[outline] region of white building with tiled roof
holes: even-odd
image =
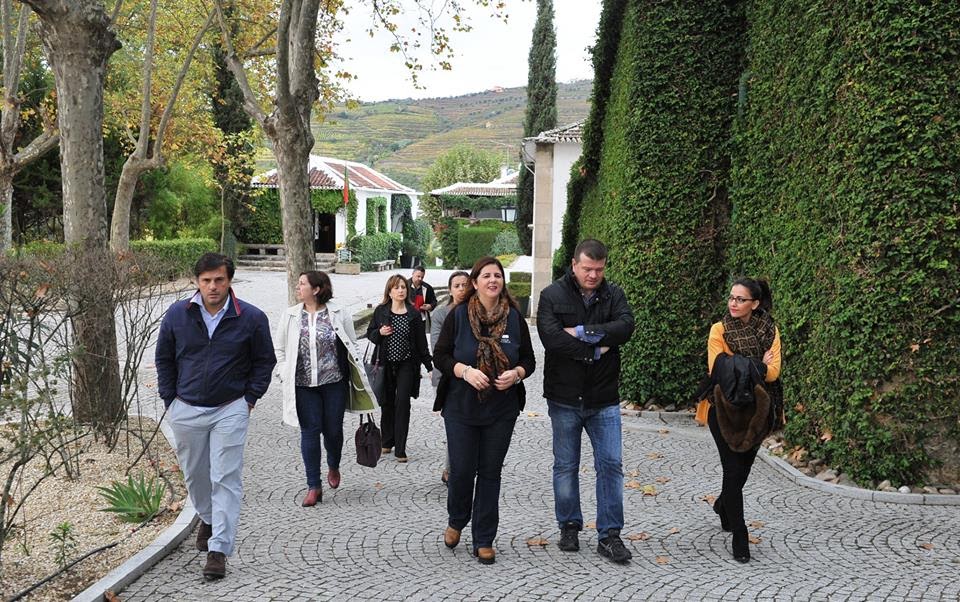
[[[585,119],[560,127],[542,132],[537,135],[524,139],[524,160],[535,173],[534,181],[533,233],[532,242],[533,268],[531,298],[531,315],[536,315],[536,306],[540,293],[552,280],[552,254],[560,247],[563,218],[567,207],[567,188],[571,167],[582,153],[582,133]]]
[[[465,182],[458,182],[442,188],[432,190],[428,193],[433,196],[440,196],[444,195],[457,196],[492,197],[516,197],[519,172],[508,167],[503,167],[499,178],[487,183]],[[515,207],[511,206],[503,209],[496,209],[477,212],[472,216],[481,219],[504,219],[504,221],[513,221],[515,213]]]
[[[344,186],[344,173],[348,179],[349,190],[354,193],[358,204],[356,229],[358,234],[364,234],[367,199],[381,197],[387,198],[387,215],[391,217],[391,197],[396,194],[406,194],[411,200],[413,215],[417,215],[420,192],[399,183],[382,173],[362,163],[327,157],[316,156],[311,154],[309,160],[308,171],[311,189],[328,190],[342,190]],[[334,214],[315,214],[316,252],[332,252],[337,244],[345,242],[347,230],[346,223],[346,211],[342,208]],[[251,186],[255,188],[278,188],[277,170],[273,169],[252,178]],[[390,220],[392,229],[396,230],[399,226]]]

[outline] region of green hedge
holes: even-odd
[[[529,298],[531,294],[531,282],[520,282],[512,280],[507,283],[507,288],[512,295],[516,298]]]
[[[514,271],[510,273],[509,278],[510,282],[519,283],[530,283],[532,280],[532,274],[529,272],[518,271]]]
[[[366,221],[365,219],[366,234],[383,233],[388,231],[386,215],[386,197],[371,197],[366,200]]]
[[[193,268],[200,256],[208,252],[219,252],[219,243],[211,239],[171,239],[169,240],[141,240],[131,241],[130,247],[133,252],[147,255],[160,259],[169,277],[192,276]]]
[[[960,481],[960,246],[960,89],[956,75],[960,69],[960,4],[907,1],[845,2],[807,1],[789,4],[770,0],[753,2],[750,16],[750,71],[735,142],[731,269],[771,277],[786,352],[784,382],[789,418],[786,433],[791,444],[801,445],[860,481],[890,479],[897,483]]]
[[[397,233],[376,233],[378,234],[366,235],[359,237],[359,247],[361,267],[362,270],[372,270],[374,262],[392,259],[396,259],[400,252],[402,242],[401,235]]]
[[[200,256],[208,252],[219,252],[219,243],[211,239],[198,238],[196,239],[136,240],[130,242],[130,250],[136,255],[144,255],[158,260],[161,273],[156,275],[161,278],[177,278],[183,276],[192,276],[192,270]],[[47,241],[34,241],[12,250],[10,254],[16,254],[50,260],[56,260],[63,256],[65,244]],[[151,264],[152,269],[158,267],[157,264]]]
[[[445,217],[440,219],[437,235],[441,246],[441,256],[443,260],[444,267],[448,269],[453,269],[457,266],[459,247],[458,249],[459,235],[459,230],[463,221],[455,218]]]
[[[583,158],[573,169],[568,220],[564,229],[564,250],[557,260],[558,271],[567,268],[576,240],[591,237],[604,241],[611,250],[606,276],[623,287],[634,310],[637,328],[623,355],[621,394],[629,401],[668,404],[687,400],[705,368],[705,345],[710,322],[718,317],[716,301],[725,276],[715,227],[725,213],[730,129],[736,101],[737,82],[742,69],[744,17],[739,4],[687,1],[658,1],[606,2],[600,28],[619,42],[615,50],[608,40],[599,40],[593,55],[596,72],[610,76],[606,82],[595,78],[594,105],[588,121]]]
[[[492,247],[501,229],[493,227],[478,225],[462,227],[458,233],[458,252],[457,265],[465,268],[473,265],[477,259],[491,254]]]

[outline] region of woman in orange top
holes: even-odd
[[[771,316],[772,302],[769,286],[765,281],[742,278],[733,282],[728,299],[728,313],[711,327],[708,343],[708,369],[712,374],[717,356],[722,353],[732,356],[738,354],[753,360],[764,381],[764,387],[770,398],[769,411],[773,413],[778,424],[782,415],[782,390],[779,379],[781,364],[780,336]],[[733,556],[739,562],[747,562],[750,558],[747,530],[745,525],[742,493],[760,444],[744,451],[733,451],[725,438],[717,417],[716,399],[708,414],[708,424],[719,453],[723,471],[722,490],[713,507],[720,517],[722,529],[733,532]]]

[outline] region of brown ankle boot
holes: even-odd
[[[453,549],[459,544],[461,536],[461,531],[449,526],[445,529],[444,536],[444,543],[448,548]]]
[[[302,507],[310,507],[315,506],[318,502],[322,502],[322,487],[317,487],[315,488],[310,488],[307,493],[302,502]]]
[[[494,548],[490,547],[481,547],[476,549],[475,553],[480,563],[487,565],[495,563],[495,556],[496,556]]]
[[[198,528],[196,542],[196,548],[200,551],[206,552],[208,549],[208,541],[212,535],[212,525],[206,523],[201,520]]]

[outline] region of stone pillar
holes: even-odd
[[[543,289],[552,282],[552,254],[554,159],[554,145],[549,143],[537,143],[534,156],[535,162],[532,248],[533,258],[533,266],[530,307],[531,317],[535,319],[540,294]]]

